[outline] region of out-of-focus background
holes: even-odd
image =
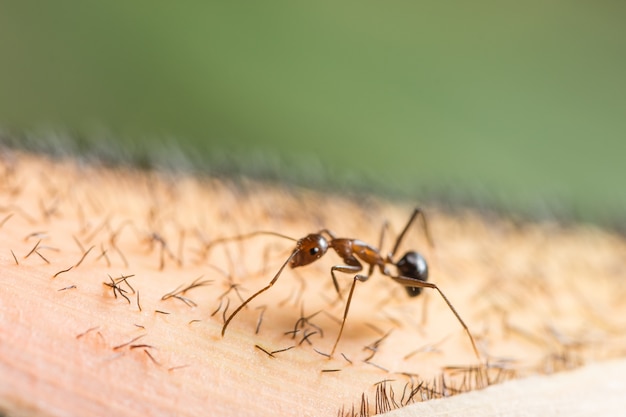
[[[431,198],[614,224],[626,224],[626,162],[626,3],[613,1],[437,2],[367,1],[352,2],[321,1],[207,2],[117,1],[9,1],[0,3],[0,142],[50,151],[74,152],[144,165],[172,166],[200,172],[252,176],[344,190],[365,190],[422,201]]]

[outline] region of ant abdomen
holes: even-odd
[[[409,278],[416,279],[425,282],[428,280],[428,266],[424,257],[420,254],[414,251],[409,251],[395,264],[398,269],[399,275]],[[422,291],[422,287],[414,287],[406,286],[405,289],[410,297],[417,297]]]

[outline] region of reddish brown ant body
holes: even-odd
[[[380,250],[358,239],[338,238],[331,231],[324,229],[317,233],[312,233],[297,241],[295,248],[268,285],[256,292],[246,300],[226,319],[221,332],[223,337],[230,322],[249,302],[273,286],[287,265],[293,268],[304,266],[319,260],[331,247],[345,264],[331,266],[331,274],[336,292],[341,296],[335,272],[339,272],[355,274],[346,303],[343,318],[339,332],[330,354],[332,358],[342,334],[357,281],[366,282],[377,267],[383,275],[389,277],[406,288],[408,293],[412,297],[419,295],[423,287],[437,290],[466,332],[470,339],[474,352],[480,361],[480,357],[474,339],[467,326],[448,299],[436,284],[428,282],[428,268],[426,260],[418,253],[414,251],[409,251],[396,263],[393,258],[411,224],[420,216],[429,244],[433,246],[423,211],[416,207],[402,232],[398,237],[391,253],[386,256],[381,255]],[[279,234],[270,232],[256,232],[245,236],[246,237],[264,233],[285,237]],[[388,265],[394,265],[400,274],[395,275],[388,269]],[[370,265],[366,275],[360,273],[363,269],[363,263]],[[222,239],[221,242],[232,239]]]

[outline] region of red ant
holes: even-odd
[[[398,237],[391,253],[384,257],[378,249],[358,239],[342,238],[337,238],[330,230],[324,229],[317,233],[312,233],[297,241],[295,248],[268,285],[256,292],[246,300],[226,319],[221,332],[223,337],[230,322],[249,302],[270,288],[275,284],[285,267],[289,264],[291,268],[301,267],[312,263],[321,258],[330,246],[342,259],[345,265],[336,265],[331,267],[331,274],[335,288],[341,299],[338,282],[335,275],[335,271],[355,274],[347,300],[340,329],[330,355],[332,358],[342,334],[357,281],[366,282],[377,266],[382,274],[389,277],[406,288],[409,296],[414,297],[421,293],[422,288],[431,288],[437,290],[466,332],[471,342],[475,355],[480,358],[474,339],[467,326],[449,300],[436,284],[428,282],[428,268],[427,263],[423,256],[414,251],[409,251],[396,263],[393,258],[411,224],[420,216],[430,246],[434,246],[428,230],[424,213],[417,207],[413,212],[402,232]],[[285,238],[289,237],[273,232],[254,232],[237,238],[221,239],[212,243],[249,237],[260,234],[269,234]],[[388,263],[397,267],[399,275],[392,274],[387,267]],[[368,273],[364,275],[359,273],[363,270],[362,262],[369,265]]]

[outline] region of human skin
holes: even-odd
[[[323,416],[360,410],[365,397],[369,413],[388,409],[375,401],[377,387],[383,386],[391,408],[421,399],[442,397],[523,376],[572,368],[590,361],[618,357],[624,352],[623,272],[621,266],[626,247],[622,237],[593,227],[527,223],[460,210],[452,214],[424,206],[435,247],[430,248],[418,223],[411,228],[399,253],[416,248],[430,261],[430,280],[442,289],[472,332],[481,353],[478,359],[461,325],[436,291],[426,289],[419,297],[409,298],[402,287],[376,270],[367,282],[357,283],[343,334],[333,358],[328,357],[337,336],[353,274],[338,274],[343,296],[339,298],[332,285],[330,268],[343,262],[332,250],[306,268],[285,269],[275,284],[234,317],[222,338],[223,322],[241,302],[268,284],[294,248],[294,241],[274,236],[259,236],[212,245],[218,239],[263,229],[299,238],[327,227],[341,237],[359,238],[378,248],[383,223],[389,222],[380,254],[386,255],[414,207],[407,204],[385,202],[375,197],[350,198],[302,189],[126,169],[112,169],[6,151],[0,167],[0,408],[9,415],[300,415]]]

